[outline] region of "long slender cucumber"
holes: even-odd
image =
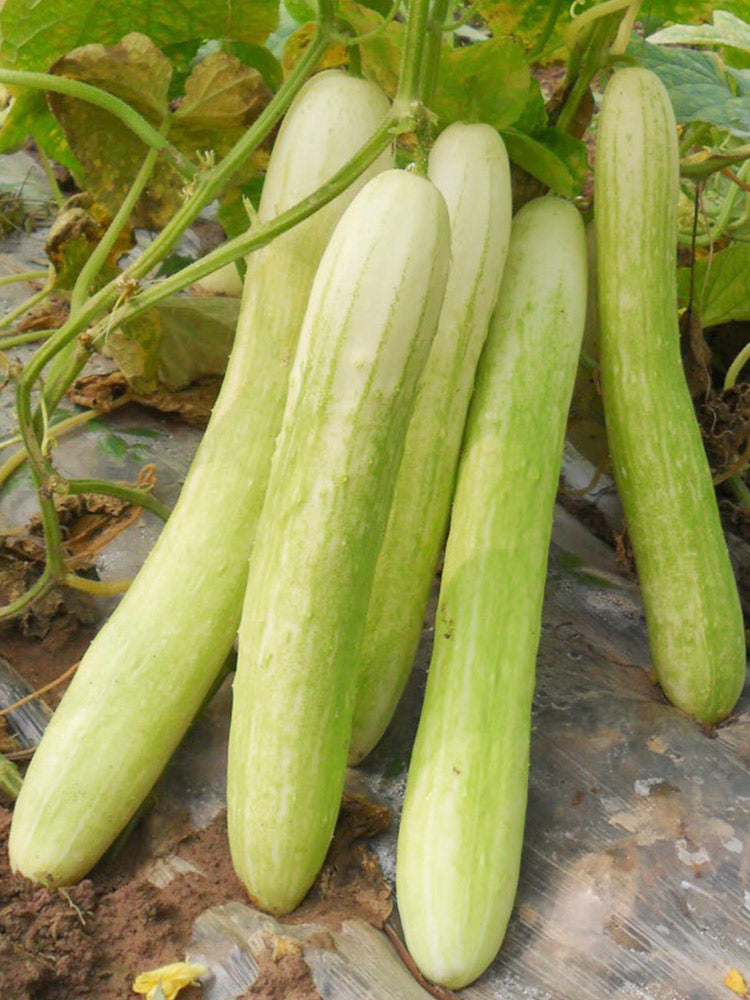
[[[509,239],[512,206],[508,157],[498,133],[488,125],[455,123],[444,129],[430,153],[428,176],[445,198],[451,221],[451,267],[437,331],[419,387],[398,476],[389,521],[378,560],[364,636],[349,761],[357,763],[377,744],[390,720],[414,662],[430,592],[447,528],[460,446],[476,368],[498,292]]]
[[[408,948],[422,972],[431,980],[458,989],[478,977],[495,956],[504,936],[516,893],[526,808],[531,709],[549,542],[567,417],[582,336],[586,305],[586,253],[584,229],[578,211],[569,203],[552,196],[528,203],[515,217],[499,297],[480,362],[466,430],[441,583],[433,652],[424,703],[410,765],[398,842],[397,899]]]
[[[316,275],[290,383],[287,405],[250,565],[241,627],[229,746],[228,825],[232,859],[255,904],[273,913],[285,913],[299,904],[322,864],[332,835],[343,788],[357,677],[355,669],[376,560],[385,527],[415,391],[438,319],[448,268],[450,235],[447,210],[440,194],[427,180],[400,170],[376,176],[358,195],[337,226]]]
[[[669,701],[703,723],[715,723],[730,714],[744,685],[746,653],[741,607],[723,533],[711,475],[680,358],[676,284],[676,249],[678,186],[678,145],[675,121],[667,93],[656,75],[640,67],[618,70],[607,84],[598,128],[595,187],[595,211],[600,328],[601,383],[608,441],[643,596],[651,652],[657,678]]]

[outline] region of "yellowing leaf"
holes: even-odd
[[[747,995],[748,985],[743,977],[736,968],[732,968],[728,974],[724,977],[724,985],[739,996],[744,997]]]
[[[136,978],[132,987],[133,991],[142,995],[148,1000],[154,1000],[157,994],[157,989],[160,985],[165,1000],[175,1000],[180,991],[190,985],[198,985],[197,980],[208,972],[206,966],[182,962],[178,962],[153,970],[139,974]]]
[[[315,25],[313,21],[302,26],[287,39],[281,61],[282,68],[285,76],[289,76],[300,60],[311,41],[315,32]],[[345,45],[337,43],[328,46],[321,59],[315,68],[315,72],[333,68],[341,68],[348,65],[348,53]]]

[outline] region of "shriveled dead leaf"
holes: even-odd
[[[186,155],[191,156],[198,150],[211,148],[221,157],[230,149],[268,104],[272,96],[259,71],[243,64],[240,60],[225,52],[215,52],[196,65],[186,82],[184,99],[173,115],[170,138]]]
[[[45,244],[45,251],[55,270],[55,288],[71,290],[81,270],[104,235],[111,221],[111,216],[103,205],[95,201],[87,194],[79,194],[70,199],[55,218]],[[117,273],[117,261],[121,255],[129,250],[133,244],[132,228],[125,226],[110,251],[97,279],[97,287],[114,277]]]
[[[229,150],[261,112],[272,96],[259,71],[247,66],[226,52],[212,53],[198,63],[185,82],[185,96],[175,111],[170,113],[169,96],[172,68],[168,59],[144,34],[129,33],[114,47],[95,44],[78,47],[57,61],[52,68],[53,73],[100,87],[131,105],[157,129],[169,120],[169,140],[196,164],[199,152],[212,149],[219,158]],[[49,94],[49,104],[83,170],[87,186],[112,215],[117,210],[143,162],[148,147],[109,112],[64,94]],[[153,229],[161,229],[182,203],[185,180],[166,156],[160,156],[133,214],[132,225]],[[252,177],[263,163],[263,151],[247,160],[236,180]]]
[[[143,162],[147,151],[145,144],[129,129],[107,111],[66,95],[49,93],[48,102],[84,172],[87,187],[112,215],[116,212]],[[168,60],[145,34],[130,33],[114,46],[91,44],[73,50],[53,64],[50,72],[97,86],[127,102],[155,127],[159,128],[169,114],[168,92],[172,71]],[[175,169],[165,157],[160,157],[133,215],[133,226],[161,229],[181,202],[182,180]]]
[[[14,327],[14,332],[21,332],[37,330],[48,330],[60,328],[67,319],[69,314],[69,301],[58,296],[53,295],[38,307],[29,311]]]
[[[134,402],[162,413],[172,415],[191,426],[204,428],[207,424],[221,384],[221,379],[217,377],[207,377],[182,390],[173,392],[164,390],[143,394],[131,392],[123,373],[115,372],[104,375],[93,375],[78,379],[69,393],[70,399],[79,405],[98,409],[106,413],[126,392]]]

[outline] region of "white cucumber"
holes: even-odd
[[[90,646],[32,761],[17,802],[10,837],[11,865],[28,877],[51,884],[70,884],[86,874],[129,820],[155,782],[207,694],[234,640],[240,616],[249,554],[265,492],[273,449],[281,422],[289,374],[314,272],[333,228],[356,191],[374,174],[390,166],[391,156],[385,153],[353,188],[300,225],[249,258],[236,338],[221,393],[177,504],[158,541],[123,600]],[[334,72],[317,75],[303,88],[285,118],[272,153],[259,212],[265,221],[296,203],[326,181],[371,137],[388,112],[388,100],[374,85]]]
[[[633,67],[617,71],[606,87],[597,139],[595,201],[602,393],[610,454],[632,544],[644,602],[650,647],[657,679],[671,702],[703,723],[712,724],[728,716],[745,683],[745,635],[739,597],[724,538],[711,475],[681,362],[676,289],[676,245],[679,180],[677,131],[669,98],[660,80],[648,70]]]
[[[515,217],[498,301],[480,362],[466,430],[443,569],[433,651],[424,704],[410,765],[398,843],[397,900],[408,948],[425,977],[458,989],[477,978],[493,959],[503,939],[516,892],[526,809],[531,709],[550,534],[567,416],[582,336],[586,305],[586,250],[583,223],[571,203],[550,196],[527,204]]]
[[[336,228],[316,276],[291,378],[286,409],[250,565],[242,619],[229,748],[228,821],[232,860],[254,903],[273,913],[288,912],[301,900],[321,866],[332,835],[342,793],[354,702],[357,659],[376,559],[386,522],[416,387],[437,322],[447,274],[449,254],[449,220],[442,197],[428,181],[400,170],[376,176],[358,195]]]
[[[389,521],[377,565],[364,636],[349,761],[357,763],[375,746],[389,723],[414,661],[431,588],[446,533],[459,451],[476,368],[499,287],[509,239],[512,206],[508,157],[498,133],[488,125],[455,123],[444,129],[430,153],[428,176],[445,198],[451,221],[451,267],[437,331],[419,387],[398,476]]]

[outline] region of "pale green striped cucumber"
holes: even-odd
[[[451,268],[437,331],[419,387],[398,476],[389,521],[377,565],[365,629],[349,760],[356,763],[374,747],[388,725],[414,662],[430,592],[446,532],[461,440],[476,368],[497,294],[507,251],[511,217],[511,195],[508,157],[498,133],[488,125],[453,123],[440,135],[430,154],[428,176],[445,198],[451,221]]]
[[[468,419],[442,576],[433,651],[423,708],[410,765],[398,842],[397,899],[408,949],[426,978],[458,989],[477,978],[493,959],[503,939],[516,892],[526,809],[531,709],[550,534],[567,416],[577,366],[586,308],[586,250],[583,224],[574,206],[550,196],[527,204],[515,217],[499,297],[480,362]]]
[[[229,745],[228,798],[229,839],[234,866],[257,906],[274,913],[290,912],[302,898],[322,864],[333,832],[343,787],[354,703],[357,659],[376,560],[385,527],[415,391],[437,323],[449,261],[449,220],[443,198],[427,180],[399,170],[380,174],[359,193],[334,232],[315,279],[291,379],[288,400],[250,566],[242,620]]]
[[[148,793],[201,704],[233,642],[239,620],[250,549],[267,482],[273,448],[282,419],[288,377],[315,269],[333,228],[355,191],[346,195],[250,258],[235,343],[221,393],[176,507],[153,550],[125,597],[90,647],[33,760],[16,807],[10,839],[11,865],[29,877],[52,884],[71,883],[84,875],[108,847]],[[374,85],[337,73],[314,76],[291,106],[274,145],[259,212],[264,221],[289,207],[326,181],[372,135],[388,111],[388,101]],[[367,174],[386,169],[391,158],[385,154]]]
[[[730,714],[743,687],[745,676],[745,640],[740,604],[722,530],[710,471],[680,359],[676,285],[676,216],[678,197],[678,147],[675,123],[668,95],[657,77],[643,68],[626,68],[615,73],[606,89],[597,138],[595,202],[600,329],[601,381],[609,447],[641,585],[652,657],[658,682],[671,702],[703,723],[715,723]]]

